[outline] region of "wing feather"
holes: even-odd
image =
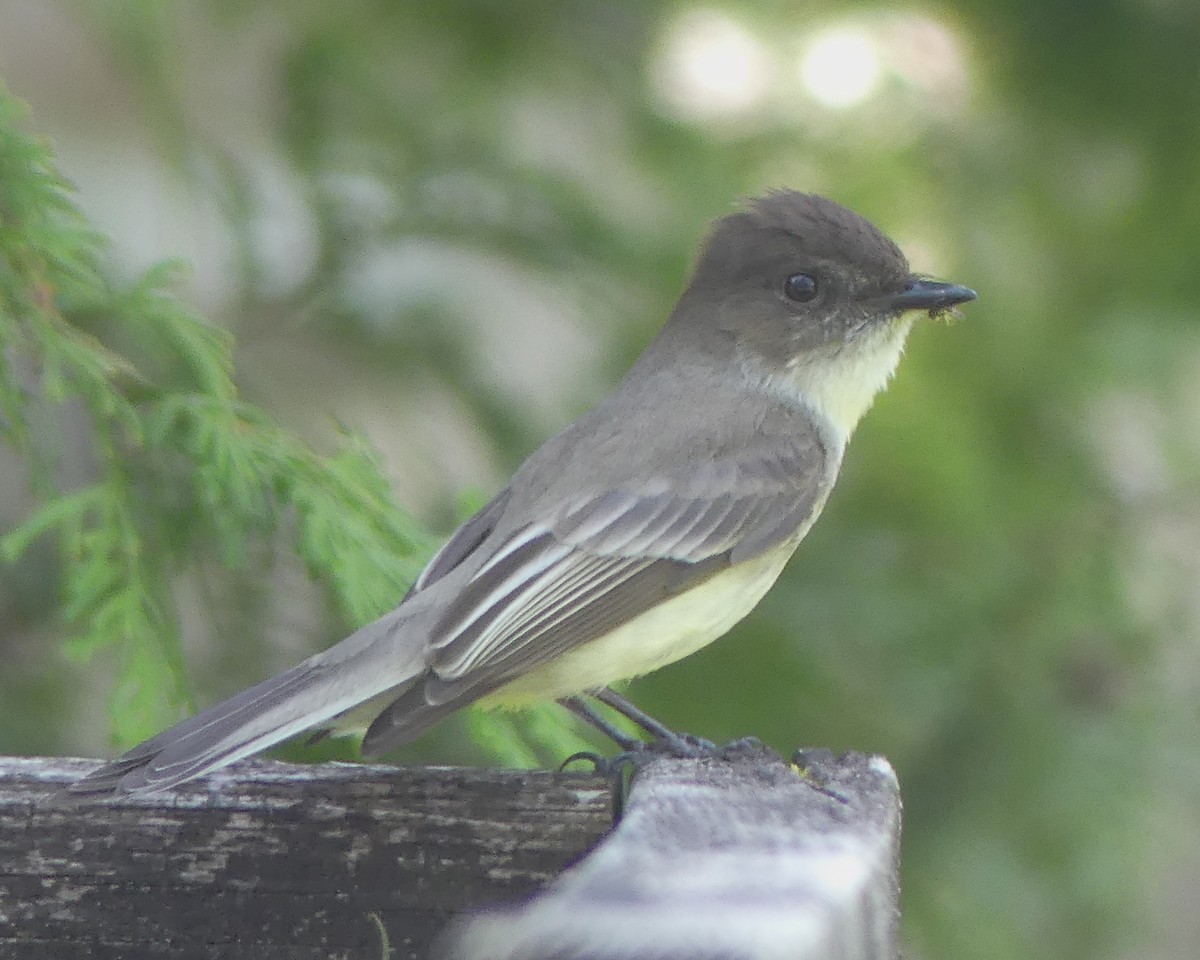
[[[571,567],[573,558],[570,548],[560,544],[554,544],[545,551],[553,562],[540,558],[519,572],[528,576],[507,578],[489,594],[486,607],[480,606],[471,610],[435,643],[434,649],[457,651],[458,670],[465,671],[490,657],[495,646],[504,641],[504,634],[498,630],[515,611],[519,611],[527,605],[540,603],[545,591],[554,587]]]
[[[759,458],[704,463],[686,482],[669,483],[660,477],[619,489],[604,489],[570,502],[543,525],[530,525],[511,534],[478,569],[467,587],[447,609],[434,632],[431,662],[438,702],[453,689],[509,677],[568,648],[598,637],[672,594],[691,588],[729,563],[740,544],[752,542],[757,554],[793,536],[820,498],[825,467],[823,451],[816,444],[796,444],[787,458],[770,451]],[[738,549],[739,560],[752,555]]]
[[[481,682],[491,686],[521,672],[527,667],[549,659],[583,641],[579,631],[590,634],[592,622],[583,614],[587,611],[598,612],[605,607],[606,598],[619,593],[621,603],[627,606],[634,601],[633,596],[620,588],[635,580],[642,569],[656,561],[626,559],[615,562],[599,562],[569,590],[563,591],[555,602],[540,605],[535,615],[523,616],[515,622],[498,622],[493,634],[479,639],[488,646],[489,656],[484,666],[438,658],[435,670],[436,684],[426,683],[427,701],[434,704],[445,702],[445,697],[460,697],[465,689],[475,689]],[[521,636],[521,643],[511,643],[512,636]]]
[[[474,515],[460,526],[426,566],[412,586],[410,594],[424,589],[436,582],[461,564],[481,546],[493,532],[510,496],[509,488],[505,488]]]

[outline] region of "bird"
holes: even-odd
[[[366,728],[361,753],[372,757],[404,744],[463,706],[511,707],[555,699],[623,742],[591,705],[602,702],[634,719],[658,742],[684,753],[696,744],[640,711],[611,686],[650,672],[703,648],[741,620],[769,589],[826,504],[854,428],[893,375],[917,314],[941,315],[977,298],[974,290],[912,272],[902,251],[871,222],[829,198],[781,188],[746,201],[712,225],[677,305],[613,392],[533,452],[498,493],[451,535],[393,610],[329,648],[169,728],[66,787],[63,796],[79,802],[165,791],[304,732]]]

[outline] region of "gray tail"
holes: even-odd
[[[57,803],[82,802],[167,789],[258,752],[335,718],[360,704],[394,690],[398,696],[423,669],[418,642],[396,643],[396,612],[368,626],[336,646],[160,733],[66,788],[52,800]]]

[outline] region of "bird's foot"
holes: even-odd
[[[682,732],[668,731],[659,735],[647,744],[647,749],[652,752],[681,759],[697,759],[715,756],[719,751],[718,745],[707,739]]]
[[[730,760],[766,749],[761,740],[752,736],[741,738],[719,745],[707,739],[689,734],[673,732],[669,737],[661,736],[651,741],[626,741],[624,750],[612,757],[605,757],[595,751],[579,751],[567,757],[560,765],[560,770],[564,770],[574,763],[588,761],[598,775],[607,775],[619,768],[633,766],[655,757],[667,756],[679,759],[721,759]]]
[[[584,761],[591,763],[595,774],[602,777],[621,775],[635,767],[646,759],[651,748],[651,744],[640,744],[637,748],[625,750],[611,757],[605,757],[593,751],[581,751],[571,755],[563,761],[560,770],[575,762]]]
[[[714,759],[731,760],[766,749],[761,740],[752,736],[736,739],[723,744],[718,744],[710,740],[689,734],[673,733],[668,737],[660,736],[648,745],[649,751],[668,755],[683,759]]]

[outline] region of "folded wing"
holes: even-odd
[[[704,462],[688,478],[653,478],[638,484],[591,492],[563,506],[543,523],[524,526],[499,543],[446,608],[433,630],[429,672],[376,719],[364,740],[364,752],[377,753],[408,740],[446,714],[568,650],[605,635],[663,601],[695,587],[719,571],[785,542],[809,521],[826,492],[824,452],[817,441],[765,446],[762,456]]]

